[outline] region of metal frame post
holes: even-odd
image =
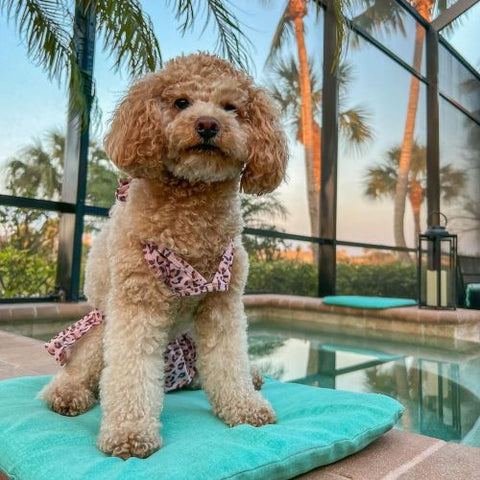
[[[427,87],[427,176],[427,219],[432,217],[433,222],[439,222],[438,214],[433,213],[440,211],[440,158],[439,135],[439,97],[438,74],[438,67],[439,45],[438,32],[434,29],[430,27],[426,32]],[[436,214],[436,219],[432,216]]]
[[[338,84],[337,71],[333,69],[337,44],[337,29],[333,11],[332,0],[328,0],[324,17],[323,83],[322,126],[322,136],[321,140],[322,152],[322,158],[320,198],[320,237],[325,238],[325,243],[319,245],[318,273],[318,293],[319,297],[335,294],[336,282],[336,230],[337,176],[338,138]]]
[[[60,219],[59,232],[59,245],[57,275],[57,284],[61,298],[70,301],[78,301],[79,297],[81,265],[82,241],[85,205],[90,121],[90,113],[93,94],[93,72],[95,37],[96,22],[94,9],[91,3],[86,9],[77,1],[75,8],[74,28],[73,37],[76,60],[81,69],[83,90],[87,105],[86,116],[74,115],[69,109],[66,139],[62,193],[62,202],[75,203],[75,214],[62,214]],[[70,91],[70,100],[73,95]]]

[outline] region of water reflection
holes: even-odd
[[[311,331],[283,327],[266,322],[252,325],[250,333],[250,351],[252,363],[268,375],[282,380],[322,387],[354,391],[382,393],[394,397],[404,405],[405,412],[397,427],[449,441],[455,441],[480,446],[480,420],[476,423],[480,416],[480,345],[463,342],[432,341],[397,339],[372,338],[348,336],[341,332],[323,331]]]

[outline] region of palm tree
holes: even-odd
[[[119,70],[123,67],[133,77],[160,68],[162,61],[160,48],[150,17],[143,9],[139,0],[77,0],[70,2],[63,0],[0,0],[0,15],[4,15],[14,23],[18,34],[26,46],[29,58],[46,72],[49,78],[62,82],[67,78],[72,101],[71,106],[74,112],[84,114],[88,107],[83,91],[82,71],[75,58],[73,31],[74,9],[85,12],[92,7],[96,23],[96,30],[104,40],[103,50],[114,60],[114,70]],[[227,2],[222,0],[176,0],[165,4],[172,6],[182,34],[193,26],[199,10],[207,13],[205,26],[212,22],[217,29],[219,53],[237,65],[245,68],[248,63],[248,41],[241,31],[238,19],[227,7]]]
[[[396,246],[406,247],[404,228],[405,205],[408,192],[409,172],[411,164],[420,86],[420,82],[418,78],[412,75],[411,77],[406,119],[398,166],[398,174],[396,180],[394,200],[394,236]],[[354,18],[353,22],[370,32],[382,32],[399,31],[405,35],[405,30],[402,17],[406,14],[396,2],[392,1],[362,0],[367,7],[361,14]],[[413,62],[413,68],[419,71],[421,70],[425,30],[423,26],[416,22]],[[435,0],[410,0],[410,4],[428,21],[430,21]],[[401,261],[410,262],[410,258],[405,251],[399,254]]]
[[[369,168],[364,180],[365,188],[365,195],[373,199],[379,199],[387,197],[395,198],[399,172],[399,165],[401,161],[402,147],[396,146],[388,150],[385,161]],[[407,194],[413,214],[415,242],[420,232],[420,211],[426,195],[426,148],[414,141],[411,154],[411,158],[407,181]],[[456,169],[450,163],[440,167],[440,189],[443,201],[449,201],[460,196],[468,177],[464,170]]]
[[[301,108],[303,101],[301,94],[300,76],[295,59],[292,56],[286,59],[280,59],[271,64],[271,80],[269,84],[269,88],[278,104],[288,125],[292,128],[298,141],[305,145]],[[313,61],[309,59],[309,83],[311,87],[311,95],[313,135],[313,176],[307,178],[309,189],[313,189],[314,195],[312,204],[309,196],[309,207],[312,235],[319,236],[319,219],[318,210],[320,195],[321,157],[321,138],[322,130],[319,124],[322,107],[322,85]],[[339,126],[341,134],[349,146],[358,147],[369,141],[372,137],[372,133],[368,124],[368,110],[360,105],[350,108],[342,108],[347,102],[348,86],[354,76],[351,67],[341,63],[338,69],[339,87]]]
[[[62,180],[65,143],[65,135],[57,130],[51,130],[45,134],[45,142],[38,140],[20,150],[19,155],[9,159],[5,168],[6,178],[6,188],[10,195],[33,198],[46,198],[58,201],[62,188]],[[89,149],[87,187],[87,194],[86,201],[90,204],[109,207],[112,203],[119,173],[112,165],[103,149],[96,140],[90,140]]]
[[[267,63],[271,61],[281,48],[287,37],[293,30],[297,47],[298,63],[298,85],[301,100],[300,111],[301,136],[305,154],[305,161],[307,176],[307,189],[311,228],[311,233],[314,237],[319,235],[319,205],[316,200],[315,185],[314,154],[314,134],[312,96],[312,88],[310,80],[307,52],[305,38],[304,18],[308,12],[308,0],[288,0],[284,11],[277,26],[272,43]],[[320,5],[316,4],[317,10]]]
[[[62,187],[63,163],[65,143],[65,136],[58,131],[54,130],[46,133],[45,142],[37,140],[32,144],[21,149],[18,155],[10,159],[5,167],[6,189],[9,194],[22,197],[35,198],[45,198],[56,200],[60,198]],[[48,214],[41,210],[31,209],[2,209],[0,211],[0,218],[7,233],[9,243],[15,243],[20,248],[29,248],[36,251],[48,236],[49,244],[55,241],[56,235],[46,235],[47,229],[51,234],[55,221]],[[105,153],[97,141],[91,140],[89,150],[89,165],[87,183],[87,203],[99,206],[109,207],[114,202],[114,194],[119,174],[108,160]]]

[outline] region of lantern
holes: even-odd
[[[457,235],[450,234],[446,229],[447,221],[446,216],[439,212],[433,212],[429,217],[433,215],[443,216],[446,225],[428,225],[427,230],[424,234],[419,234],[418,271],[419,297],[419,307],[442,309],[456,309],[456,291]]]

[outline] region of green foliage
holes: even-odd
[[[417,296],[417,282],[416,267],[413,265],[404,265],[399,262],[394,262],[380,265],[374,264],[363,264],[337,263],[337,282],[336,289],[337,295],[354,295],[377,296],[405,298],[411,298],[415,299]]]
[[[13,245],[5,245],[0,250],[0,297],[29,296],[40,296],[49,294],[53,292],[56,267],[56,261],[52,258],[48,258],[42,253],[34,253],[28,249],[21,249],[17,248]]]
[[[300,74],[297,62],[293,56],[279,57],[269,64],[270,81],[268,87],[282,114],[286,125],[292,127],[294,135],[301,141],[301,113],[303,100],[301,95],[300,84]],[[352,108],[345,108],[350,102],[348,96],[349,88],[354,78],[353,68],[349,64],[341,63],[338,68],[339,94],[339,131],[348,147],[359,149],[370,141],[373,136],[370,120],[371,115],[367,107],[360,104]],[[318,74],[319,70],[313,59],[309,57],[308,61],[309,77],[311,89],[311,101],[313,110],[314,122],[321,124],[321,118],[323,91],[322,81]]]
[[[283,205],[278,197],[274,192],[263,196],[241,195],[241,207],[242,217],[246,226],[252,228],[275,231],[279,231],[273,222],[277,218],[285,219],[288,215],[288,211]],[[259,261],[270,261],[278,259],[281,247],[286,247],[284,240],[278,238],[252,235],[243,235],[243,244],[248,253],[249,258]]]
[[[118,185],[118,179],[122,176],[121,172],[115,169],[104,151],[97,142],[93,141],[90,145],[89,152],[87,179],[86,204],[109,208],[114,203],[115,197],[115,191]]]
[[[314,265],[304,262],[292,260],[278,260],[266,262],[250,259],[250,267],[248,280],[246,288],[246,293],[259,293],[263,292],[296,295],[313,296],[317,296],[317,269]]]
[[[5,207],[0,207],[0,250],[2,254],[0,261],[0,297],[46,295],[53,293],[55,285],[59,217],[43,210]],[[62,133],[52,130],[46,136],[46,142],[38,141],[22,149],[17,156],[10,159],[6,167],[6,190],[13,195],[34,198],[49,198],[57,200],[61,195],[65,139]],[[89,148],[89,158],[86,202],[97,206],[110,207],[113,203],[118,174],[97,142],[91,140]],[[84,232],[90,232],[98,229],[98,219],[86,217]]]
[[[409,265],[405,266],[398,262],[383,264],[363,264],[337,263],[337,295],[357,295],[408,298],[417,298],[417,284],[416,267]],[[318,271],[316,266],[309,263],[293,260],[278,260],[267,262],[257,261],[250,259],[250,271],[246,289],[247,293],[272,293],[311,296],[316,296],[318,291]]]
[[[95,17],[97,33],[101,35],[104,41],[103,49],[113,61],[115,70],[124,69],[130,77],[134,78],[141,74],[155,70],[161,67],[162,60],[160,48],[151,19],[143,9],[140,0],[109,0],[101,1],[79,0],[72,2],[53,0],[0,0],[0,15],[5,15],[7,19],[13,22],[19,37],[25,45],[29,58],[44,70],[50,79],[56,79],[59,83],[68,82],[70,97],[70,110],[86,119],[90,102],[86,97],[84,89],[85,77],[76,58],[75,46],[78,40],[79,33],[74,27],[75,13]],[[217,48],[223,56],[238,66],[246,68],[249,59],[248,42],[240,27],[240,23],[232,11],[228,2],[221,0],[176,0],[166,3],[171,5],[181,23],[180,28],[182,34],[191,27],[201,14],[203,6],[207,15],[205,26],[212,21],[217,31]]]

